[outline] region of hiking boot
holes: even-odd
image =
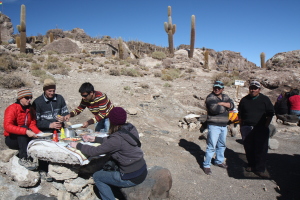
[[[48,173],[44,171],[41,171],[39,172],[41,180],[44,180],[48,182],[52,182],[53,180],[53,178],[49,175],[48,174]]]
[[[259,172],[257,171],[253,173],[255,174],[261,178],[266,179],[270,179],[270,176],[267,174],[263,172]]]
[[[215,165],[224,169],[227,169],[228,166],[224,163],[220,164],[217,164]]]
[[[212,173],[211,169],[209,168],[205,168],[204,166],[203,170],[206,175],[211,175]]]
[[[37,164],[33,162],[28,159],[24,158],[20,159],[22,158],[19,158],[18,163],[22,166],[29,170],[33,171],[33,170],[37,169],[38,165]]]

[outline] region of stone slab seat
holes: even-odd
[[[172,186],[172,179],[170,171],[167,169],[159,166],[155,166],[148,169],[148,174],[144,182],[136,186],[127,188],[122,188],[121,191],[126,200],[140,200],[142,199],[157,200],[169,198],[169,193]]]

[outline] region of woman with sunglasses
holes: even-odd
[[[27,146],[31,139],[37,137],[36,134],[42,132],[36,127],[35,113],[33,108],[31,105],[32,96],[32,92],[27,88],[23,88],[25,89],[20,89],[17,93],[17,98],[16,102],[7,107],[4,114],[4,122],[3,122],[5,141],[6,145],[11,149],[19,150],[19,164],[23,166],[29,170],[35,170],[38,166],[37,162],[33,162],[32,159],[28,158],[27,151]]]

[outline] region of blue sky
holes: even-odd
[[[196,42],[195,47],[200,48],[204,47],[213,49],[216,51],[229,50],[242,53],[240,54],[260,67],[260,52],[266,53],[266,59],[273,57],[276,53],[290,51],[299,49],[300,41],[300,0],[126,0],[87,0],[83,1],[75,0],[2,0],[3,4],[1,10],[5,14],[11,18],[14,28],[16,34],[17,32],[16,25],[20,24],[20,7],[23,3],[26,7],[26,13],[27,35],[30,36],[40,34],[44,34],[50,29],[59,28],[65,30],[71,30],[74,28],[80,28],[84,29],[86,33],[92,37],[100,37],[108,35],[114,38],[122,37],[125,41],[132,40],[137,40],[162,46],[168,46],[168,40],[167,35],[164,30],[164,22],[168,21],[167,10],[168,5],[172,7],[172,16],[173,24],[176,24],[177,30],[174,36],[174,47],[190,43],[190,25],[191,15],[196,15]]]

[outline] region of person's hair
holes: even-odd
[[[34,104],[30,104],[30,102],[28,106],[25,107],[28,108],[29,108],[29,113],[31,117],[31,119],[36,119],[36,105]],[[20,99],[16,99],[16,103],[20,104],[22,106],[20,102]]]
[[[299,90],[298,89],[294,89],[290,92],[290,96],[299,95]]]
[[[92,92],[94,92],[94,87],[91,83],[87,82],[83,83],[79,89],[79,92],[82,93],[88,93],[88,94]]]
[[[122,125],[116,125],[110,124],[110,127],[108,133],[110,134],[114,134],[112,133],[116,132],[121,129]]]

